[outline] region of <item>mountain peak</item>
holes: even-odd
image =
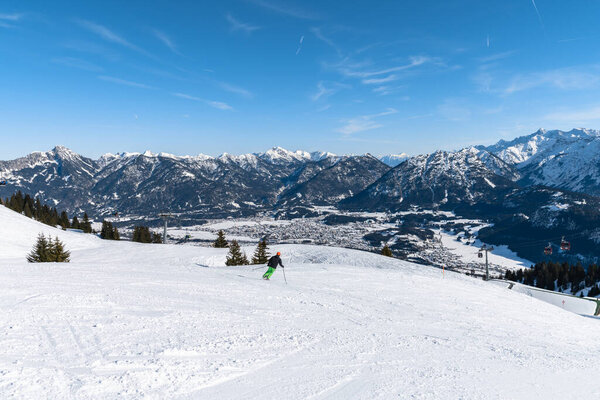
[[[410,157],[408,154],[404,153],[399,153],[401,154],[391,154],[378,157],[380,161],[391,167],[394,167],[398,165]]]
[[[66,147],[62,145],[57,145],[51,150],[54,154],[61,155],[72,155],[77,154],[73,152],[73,151]]]

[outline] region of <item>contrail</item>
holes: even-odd
[[[303,34],[300,38],[298,47],[296,51],[296,55],[298,55],[301,50],[304,38],[304,36]]]
[[[539,19],[540,23],[541,24],[543,28],[545,28],[544,23],[535,2],[535,0],[531,0],[534,8],[536,12]]]

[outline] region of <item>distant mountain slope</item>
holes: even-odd
[[[494,173],[478,156],[479,152],[474,147],[456,152],[439,151],[432,154],[416,156],[409,159],[391,170],[361,193],[342,202],[345,207],[354,208],[364,208],[381,211],[406,209],[412,205],[417,205],[423,207],[434,207],[447,204],[454,205],[466,203],[470,204],[482,201],[490,202],[497,199],[508,190],[517,187],[512,181]]]
[[[290,204],[294,203],[323,205],[334,204],[363,190],[390,169],[387,165],[370,155],[363,156],[346,156],[339,159],[332,165],[317,172],[309,179],[285,191],[282,195],[279,204]]]
[[[500,141],[495,145],[478,148],[488,151],[517,169],[520,175],[519,183],[525,186],[538,184],[595,195],[600,195],[600,130],[576,129],[566,132],[558,130],[545,131],[541,129],[530,135],[517,138],[511,141]]]
[[[371,156],[337,156],[331,153],[319,152],[290,151],[277,147],[262,153],[238,155],[224,154],[218,157],[204,156],[176,156],[164,153],[154,154],[150,152],[138,153],[106,154],[96,161],[86,158],[58,145],[53,151],[33,153],[17,160],[0,162],[0,171],[10,184],[0,188],[0,196],[6,197],[18,190],[33,194],[72,212],[86,211],[93,215],[106,215],[117,211],[128,214],[152,215],[166,209],[176,212],[188,211],[219,216],[248,214],[272,207],[280,201],[280,196],[288,200],[301,193],[303,205],[318,204],[334,204],[342,198],[360,191],[390,168]],[[338,166],[307,184],[323,170],[330,168],[339,162]],[[322,196],[318,190],[329,187]]]
[[[402,154],[397,154],[387,155],[379,157],[379,160],[391,167],[395,167],[396,166],[410,157],[409,155],[405,153],[400,153]]]
[[[597,262],[600,251],[600,199],[594,196],[538,185],[523,186],[515,181],[518,176],[504,161],[482,149],[469,148],[454,152],[439,152],[413,157],[389,171],[363,191],[354,196],[341,201],[338,206],[355,211],[376,211],[391,212],[408,210],[414,207],[452,211],[459,216],[489,221],[493,225],[480,231],[480,239],[488,243],[506,244],[521,257],[526,259],[539,260],[548,241],[559,243],[562,236],[572,239],[576,250],[570,253],[560,253],[556,246],[554,258],[576,262],[584,258],[590,262]]]

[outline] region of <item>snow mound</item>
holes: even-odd
[[[363,399],[417,398],[505,399],[596,398],[600,392],[595,373],[600,367],[599,321],[574,314],[503,287],[440,270],[354,250],[298,245],[272,246],[271,251],[281,251],[285,270],[278,269],[269,283],[260,279],[264,267],[224,267],[226,249],[104,241],[91,236],[49,228],[0,207],[0,232],[3,242],[0,252],[0,398],[94,399],[98,398],[241,399]],[[71,264],[27,264],[24,257],[40,230],[59,236],[73,252]]]
[[[92,235],[69,231],[65,231],[43,224],[19,214],[1,205],[0,206],[0,238],[2,238],[2,243],[0,249],[0,258],[23,257],[31,250],[36,241],[37,237],[40,233],[47,236],[58,237],[61,241],[69,243],[69,250],[81,250],[101,247],[102,240]]]

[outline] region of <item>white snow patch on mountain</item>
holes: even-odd
[[[398,165],[410,157],[408,154],[404,153],[399,153],[401,154],[396,154],[386,155],[378,157],[380,161],[381,161],[391,167],[394,167]]]

